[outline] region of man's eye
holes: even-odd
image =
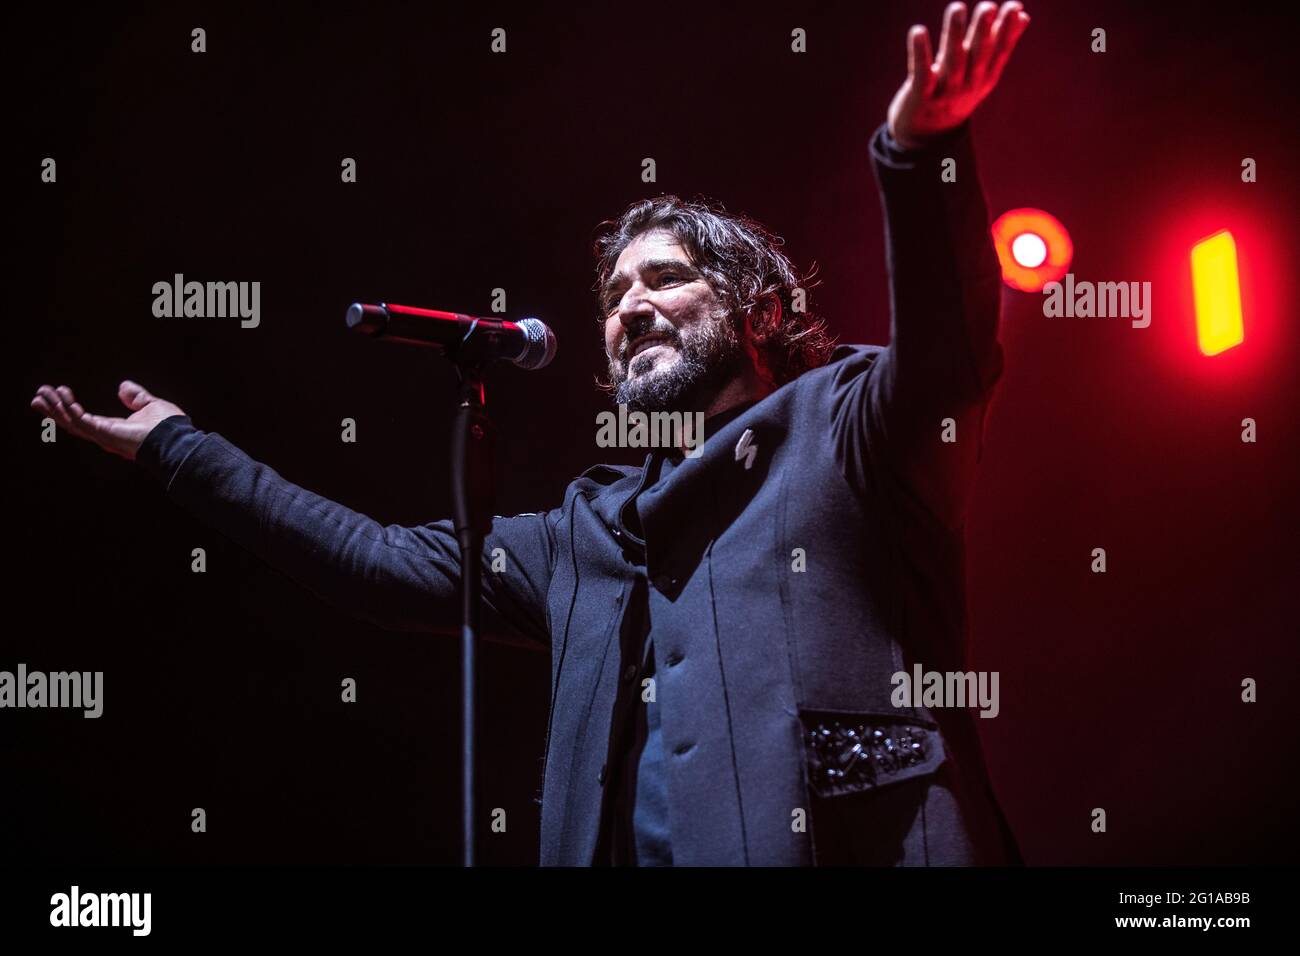
[[[603,302],[603,306],[605,314],[609,314],[615,310],[621,300],[622,295],[618,293],[613,293]],[[668,282],[674,282],[685,281],[681,275],[674,273],[665,273],[658,276],[656,280],[656,286]]]

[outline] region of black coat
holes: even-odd
[[[1003,364],[996,337],[1001,284],[967,124],[922,151],[902,154],[879,128],[870,146],[886,212],[893,323],[890,346],[839,346],[828,361],[728,419],[709,436],[699,457],[686,459],[638,499],[654,630],[673,857],[678,865],[780,865],[839,862],[930,864],[1004,862],[1018,855],[988,783],[970,711],[892,706],[894,672],[965,670],[962,515],[981,445],[984,413]],[[541,823],[541,863],[586,865],[595,850],[614,702],[620,677],[619,626],[636,577],[614,533],[617,509],[640,484],[642,468],[596,465],[570,484],[559,508],[496,519],[483,549],[486,628],[506,627],[551,650],[552,688]],[[171,497],[327,600],[370,622],[401,631],[459,630],[458,551],[450,521],[387,527],[294,485],[224,440],[177,416],[157,426],[137,459],[163,479]],[[958,181],[942,182],[939,163],[954,157]],[[736,452],[745,432],[751,432],[752,456]],[[957,439],[941,441],[946,418]]]

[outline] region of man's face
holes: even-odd
[[[610,382],[616,387],[614,401],[640,411],[704,411],[709,397],[741,371],[748,360],[725,306],[700,271],[691,264],[688,253],[669,231],[655,230],[639,235],[623,250],[601,295],[605,317],[604,330]]]

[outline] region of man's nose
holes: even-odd
[[[618,310],[619,318],[625,329],[644,321],[644,317],[648,316],[653,317],[653,309],[646,299],[647,288],[638,283],[627,290],[619,303]]]
[[[653,325],[655,320],[654,309],[645,297],[645,290],[633,288],[624,295],[618,306],[618,317],[623,329],[625,340],[643,333],[646,328]]]

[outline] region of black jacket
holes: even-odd
[[[878,128],[870,149],[886,212],[892,307],[890,346],[839,346],[826,366],[807,372],[709,433],[701,456],[686,459],[638,498],[655,641],[674,861],[679,864],[974,863],[1015,861],[1017,851],[989,786],[971,713],[957,709],[894,708],[892,675],[919,662],[925,671],[964,671],[963,513],[981,442],[985,409],[1003,365],[997,332],[1001,282],[967,124],[919,152],[901,152]],[[483,587],[489,618],[550,649],[552,682],[541,826],[541,863],[588,865],[596,845],[612,709],[620,677],[618,630],[636,579],[613,529],[618,509],[641,482],[642,468],[595,465],[570,484],[559,508],[497,519],[485,543]],[[417,631],[458,630],[458,552],[450,521],[387,527],[287,482],[216,434],[198,431],[182,416],[157,426],[137,459],[162,478],[171,497],[328,601],[385,628]],[[940,181],[942,158],[956,159],[957,182]],[[753,456],[736,452],[744,433],[750,432]],[[491,570],[496,548],[506,555],[506,570]],[[941,441],[946,418],[956,430],[956,442]]]

